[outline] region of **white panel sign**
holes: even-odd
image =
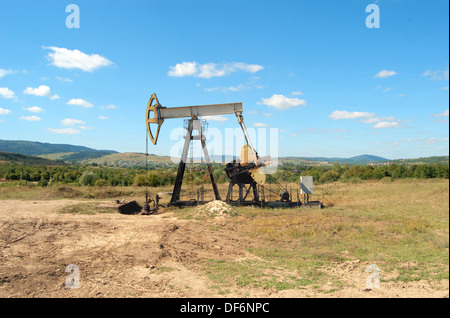
[[[312,194],[313,192],[313,177],[311,176],[301,176],[300,179],[300,186],[301,194]]]

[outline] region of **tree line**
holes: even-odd
[[[46,186],[58,184],[65,184],[85,186],[149,186],[154,187],[174,184],[178,169],[177,165],[162,168],[154,167],[147,171],[142,168],[124,168],[87,165],[53,166],[6,163],[0,165],[0,179],[15,181],[20,184],[36,183],[41,186]],[[338,181],[349,182],[358,182],[362,180],[379,180],[385,178],[395,179],[410,178],[424,179],[433,178],[449,178],[449,165],[441,163],[410,165],[392,164],[384,166],[356,165],[343,165],[336,163],[330,166],[318,166],[310,167],[286,163],[278,167],[277,171],[267,178],[267,182],[298,182],[300,176],[313,176],[316,183],[325,183]],[[205,165],[195,165],[187,166],[183,181],[184,183],[198,185],[210,183],[210,178]],[[215,179],[217,183],[225,183],[229,181],[224,170],[224,165],[213,162],[212,166]]]
[[[407,165],[392,163],[394,164],[377,166],[367,165],[351,165],[347,164],[343,165],[336,162],[330,166],[307,167],[293,164],[283,164],[273,175],[274,179],[278,181],[294,182],[298,182],[298,176],[313,176],[314,180],[319,183],[324,183],[337,181],[350,182],[357,182],[363,180],[378,180],[386,178],[394,179],[413,178],[421,179],[436,178],[449,178],[449,164],[440,163],[428,164]]]

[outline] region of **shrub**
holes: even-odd
[[[97,178],[95,173],[91,171],[85,171],[81,176],[79,181],[80,185],[85,186],[93,186]]]
[[[101,178],[99,179],[97,179],[94,183],[95,186],[97,186],[101,187],[106,185],[107,183],[107,181],[105,179]]]
[[[319,181],[322,183],[331,182],[335,181],[339,179],[339,173],[335,171],[328,171],[321,176]]]

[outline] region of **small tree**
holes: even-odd
[[[101,178],[99,179],[97,179],[94,183],[95,186],[101,187],[106,186],[107,182],[105,179]]]
[[[328,171],[321,176],[319,181],[322,183],[324,183],[336,181],[339,179],[339,173],[333,170],[329,171]]]
[[[48,182],[43,176],[39,182],[38,181],[38,186],[44,187],[48,186]]]
[[[79,181],[80,185],[85,186],[93,186],[97,178],[94,172],[90,171],[85,171],[81,176]]]

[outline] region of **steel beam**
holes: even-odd
[[[165,108],[159,108],[158,110],[160,119],[180,118],[184,118],[204,116],[213,116],[230,114],[243,113],[243,108],[242,103],[231,103],[227,104],[202,105],[194,106],[177,107]]]

